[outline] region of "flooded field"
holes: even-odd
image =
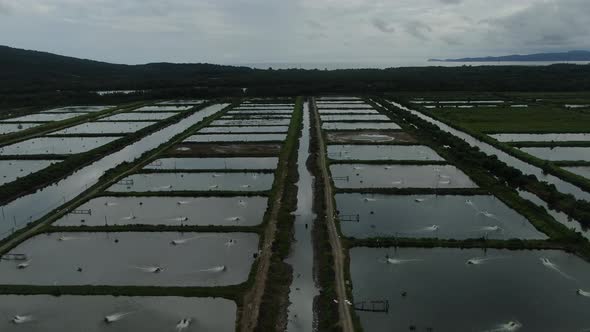
[[[528,148],[520,148],[522,151],[541,159],[553,161],[590,161],[590,147],[530,147]]]
[[[329,145],[327,151],[329,159],[340,160],[409,160],[432,161],[445,161],[435,151],[426,146],[414,145],[416,146],[390,145]]]
[[[45,295],[22,296],[14,295],[1,295],[0,300],[0,331],[56,332],[64,331],[66,325],[70,331],[83,331],[92,332],[113,331],[117,332],[132,331],[180,331],[185,330],[181,322],[188,319],[187,331],[195,330],[202,331],[235,331],[236,306],[233,301],[217,298],[151,297],[97,296],[77,296],[63,295],[58,297]]]
[[[159,159],[146,166],[145,169],[152,169],[156,170],[160,169],[177,170],[206,170],[217,169],[221,170],[226,169],[242,169],[265,170],[272,170],[276,169],[278,162],[278,158],[270,157],[259,157],[255,158],[239,157],[234,158],[167,158]]]
[[[43,169],[51,165],[51,164],[59,162],[55,160],[0,160],[0,185],[11,182],[21,177],[23,177]]]
[[[0,122],[0,135],[2,135],[22,131],[27,129],[36,127],[42,125],[42,123],[4,123]]]
[[[590,134],[586,133],[555,133],[551,134],[494,134],[490,136],[499,141],[504,142],[547,142],[584,141],[590,141]]]
[[[136,174],[125,178],[122,182],[111,187],[108,191],[119,192],[158,192],[181,191],[264,191],[271,189],[274,178],[274,174],[260,173],[214,173],[210,172],[196,173],[180,173],[173,173]]]
[[[367,129],[384,130],[392,130],[401,129],[400,126],[392,122],[377,122],[373,123],[369,122],[356,122],[352,123],[348,122],[328,122],[322,124],[322,129],[327,130],[359,130],[359,129],[363,130]]]
[[[479,238],[502,239],[518,238],[525,239],[547,239],[545,235],[536,230],[525,218],[493,196],[417,195],[382,195],[360,194],[337,194],[335,198],[341,217],[340,227],[345,236],[358,238],[389,237],[431,238],[460,239]]]
[[[209,134],[205,135],[194,135],[186,139],[185,142],[197,142],[195,143],[204,142],[250,142],[273,141],[284,141],[286,138],[286,134]]]
[[[185,225],[205,226],[209,225],[224,226],[253,226],[261,223],[267,206],[267,197],[170,197],[165,197],[102,197],[96,198],[76,208],[76,211],[86,211],[91,214],[69,214],[56,221],[54,224],[60,226],[79,226],[83,225],[92,226],[117,225],[166,225],[170,226]]]
[[[29,259],[26,268],[17,268],[23,262],[7,261],[0,261],[0,284],[55,285],[121,285],[168,286],[209,286],[234,285],[246,281],[258,247],[258,235],[246,233],[226,233],[126,232],[124,233],[84,233],[42,234],[34,237],[17,246],[11,253],[25,253]]]
[[[146,113],[138,112],[134,112],[130,113],[122,113],[106,117],[100,119],[100,121],[154,121],[166,119],[173,116],[179,114],[176,112],[157,112],[159,113],[151,112],[144,112]]]
[[[198,131],[199,134],[212,133],[224,134],[231,133],[284,133],[288,132],[289,126],[266,126],[262,127],[248,126],[245,127],[207,127],[202,129]]]
[[[465,174],[453,166],[447,165],[379,165],[354,164],[338,164],[330,166],[330,169],[334,183],[337,188],[475,188],[478,186],[470,180]]]
[[[70,106],[66,107],[58,108],[42,111],[42,113],[92,113],[99,112],[115,107],[113,106]]]
[[[51,135],[73,135],[96,134],[120,134],[133,133],[156,123],[154,122],[89,122],[51,133]]]
[[[79,113],[39,113],[35,114],[31,114],[15,118],[6,119],[2,121],[21,122],[47,122],[60,121],[69,119],[84,115],[85,114]]]
[[[345,114],[343,115],[325,115],[321,116],[321,120],[325,122],[349,121],[388,121],[390,120],[387,116],[378,114],[367,114],[363,115],[359,114]]]
[[[255,120],[216,120],[212,122],[210,126],[214,127],[215,126],[274,126],[289,126],[291,119],[257,119]]]
[[[407,133],[398,131],[389,131],[360,130],[356,131],[329,131],[324,133],[328,141],[328,144],[345,144],[380,143],[418,143],[416,139]]]
[[[74,154],[89,151],[118,139],[117,137],[39,137],[6,146],[0,148],[0,154],[5,155],[12,155],[63,154]]]
[[[579,288],[587,292],[590,287],[590,269],[587,263],[573,255],[557,251],[522,251],[466,249],[417,249],[413,248],[385,249],[353,248],[351,252],[351,273],[356,310],[365,331],[401,330],[437,331],[584,331],[588,326],[586,315],[589,298],[576,293]],[[362,301],[389,301],[389,312],[369,312],[359,310]]]

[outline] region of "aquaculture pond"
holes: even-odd
[[[197,105],[202,103],[206,101],[205,100],[193,99],[189,100],[174,100],[166,101],[158,103],[158,105]]]
[[[204,134],[202,135],[195,135],[191,136],[184,141],[187,142],[194,142],[198,143],[203,142],[250,142],[273,141],[284,141],[286,138],[286,134]]]
[[[367,105],[365,101],[361,100],[324,100],[320,99],[315,103],[318,105],[324,105],[343,104],[349,105],[352,104],[360,104]]]
[[[212,133],[224,134],[231,133],[284,133],[288,132],[289,126],[264,126],[260,127],[252,126],[247,126],[245,127],[207,127],[202,129],[198,131],[199,134]]]
[[[17,179],[28,175],[43,169],[59,161],[53,160],[0,160],[0,185],[11,182]]]
[[[119,183],[112,186],[108,191],[119,192],[158,192],[181,191],[264,191],[271,189],[274,178],[274,174],[262,173],[225,173],[221,172],[217,173],[208,172],[198,173],[179,173],[172,173],[135,174],[126,178]]]
[[[278,158],[270,157],[235,157],[231,158],[167,158],[159,159],[146,166],[145,169],[152,169],[156,170],[160,169],[177,170],[206,170],[217,169],[221,170],[226,169],[242,169],[265,170],[272,170],[276,169],[278,162]]]
[[[382,130],[393,130],[400,129],[402,128],[393,122],[377,122],[373,123],[369,122],[356,122],[352,123],[348,122],[327,122],[322,124],[322,129],[327,130],[363,130],[367,129]]]
[[[220,118],[220,119],[225,120],[229,120],[250,119],[290,119],[292,115],[288,114],[228,114],[230,115],[225,115]]]
[[[320,109],[374,109],[373,107],[367,104],[363,104],[363,103],[358,104],[352,103],[353,104],[345,103],[338,103],[336,104],[320,104],[316,106]]]
[[[387,116],[379,114],[345,114],[341,115],[322,115],[321,118],[322,121],[326,122],[347,121],[388,121],[390,120]]]
[[[590,141],[590,134],[586,133],[552,133],[548,134],[494,134],[490,136],[499,141],[504,142],[551,142],[580,141]]]
[[[74,154],[89,151],[118,139],[118,137],[38,137],[6,146],[0,148],[0,155],[31,155],[54,154],[58,155],[65,154]]]
[[[1,135],[22,131],[31,128],[33,128],[42,125],[42,123],[4,123],[0,122],[0,135]]]
[[[249,110],[251,109],[234,109],[230,111],[229,111],[225,114],[232,115],[270,115],[268,116],[277,115],[290,115],[293,113],[293,109],[289,108],[290,109],[269,109],[265,110],[255,109]]]
[[[179,112],[188,110],[193,108],[195,107],[190,105],[188,106],[180,106],[168,105],[162,106],[154,105],[152,106],[144,106],[140,108],[134,110],[132,111],[139,112]]]
[[[541,159],[553,161],[590,161],[590,147],[529,147],[527,148],[521,148],[522,151]]]
[[[100,112],[110,108],[113,108],[115,106],[69,106],[67,107],[57,108],[44,111],[41,112],[44,113],[70,113],[68,112],[75,113],[91,113]]]
[[[89,122],[51,133],[51,135],[73,135],[96,134],[123,134],[135,132],[154,124],[156,122]]]
[[[478,186],[470,180],[465,174],[454,166],[448,165],[378,165],[356,164],[335,164],[330,166],[333,180],[337,188],[475,188]]]
[[[380,114],[377,110],[373,109],[320,109],[318,110],[321,116],[322,115],[333,115],[352,114]]]
[[[258,247],[258,235],[251,233],[197,233],[155,232],[81,233],[62,233],[40,234],[17,246],[10,253],[26,254],[28,261],[0,261],[0,284],[53,285],[105,285],[148,286],[177,286],[181,287],[234,285],[246,281]]]
[[[267,207],[267,198],[258,196],[248,197],[237,196],[233,197],[172,197],[168,196],[156,197],[149,196],[145,197],[110,197],[106,196],[93,199],[76,208],[73,212],[56,221],[54,225],[65,226],[79,226],[83,225],[92,226],[117,225],[166,225],[170,226],[185,225],[192,225],[205,226],[209,225],[224,226],[253,226],[261,223]]]
[[[418,144],[417,140],[412,136],[404,132],[398,131],[382,131],[361,130],[357,131],[327,131],[325,134],[330,144],[347,143],[409,143]]]
[[[468,196],[444,195],[380,195],[356,194],[337,194],[335,198],[340,216],[340,227],[345,236],[358,238],[389,237],[433,238],[458,239],[480,238],[503,239],[517,238],[526,239],[547,239],[545,235],[534,228],[525,218],[493,196],[480,195]]]
[[[410,146],[400,145],[329,145],[327,151],[329,159],[342,160],[409,160],[432,161],[443,161],[444,159],[437,154],[434,150],[426,146],[414,145]]]
[[[289,126],[291,119],[265,119],[245,120],[239,119],[241,120],[216,120],[212,122],[210,126],[214,127],[215,126],[274,126]]]
[[[173,116],[179,114],[176,112],[133,112],[129,113],[121,113],[103,118],[100,119],[100,121],[156,121],[166,119]]]
[[[39,295],[22,296],[14,295],[0,295],[0,331],[50,332],[75,331],[95,332],[112,331],[116,332],[139,331],[234,331],[237,307],[233,301],[219,298],[170,297],[83,296],[63,295],[59,296]]]
[[[425,331],[582,331],[588,328],[587,312],[590,299],[590,267],[587,262],[573,255],[558,251],[516,251],[488,249],[425,249],[411,248],[387,249],[354,248],[350,252],[350,267],[356,312],[365,331],[406,330]],[[363,303],[365,309],[371,308],[370,301],[388,301],[389,312],[376,312],[362,311]],[[384,305],[376,305],[379,310]]]
[[[60,121],[69,119],[84,115],[80,113],[39,113],[35,114],[31,114],[14,118],[6,119],[2,121],[21,122],[45,122]]]
[[[585,177],[589,179],[590,179],[590,166],[575,166],[571,167],[561,167],[564,169],[575,174]]]

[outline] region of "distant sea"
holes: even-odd
[[[260,69],[266,69],[270,68],[277,69],[317,69],[321,70],[350,69],[360,69],[367,68],[380,69],[396,67],[427,67],[431,66],[446,67],[473,66],[546,66],[560,63],[584,65],[590,64],[590,62],[548,62],[534,61],[530,62],[526,61],[518,62],[431,62],[424,60],[415,60],[403,59],[398,61],[393,61],[389,63],[333,62],[335,63],[305,63],[307,62],[295,63],[272,62],[266,63],[232,63],[227,65],[245,66]]]

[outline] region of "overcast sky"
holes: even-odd
[[[0,44],[106,61],[131,64],[162,61],[174,62],[259,63],[281,62],[296,63],[396,63],[420,61],[432,57],[455,57],[520,53],[590,48],[590,0],[95,0],[0,0]]]

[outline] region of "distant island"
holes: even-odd
[[[572,51],[557,53],[542,53],[523,55],[511,55],[494,57],[490,56],[482,57],[465,58],[451,59],[429,59],[430,62],[528,62],[539,61],[550,62],[590,61],[590,52],[586,51],[576,50],[577,51]]]

